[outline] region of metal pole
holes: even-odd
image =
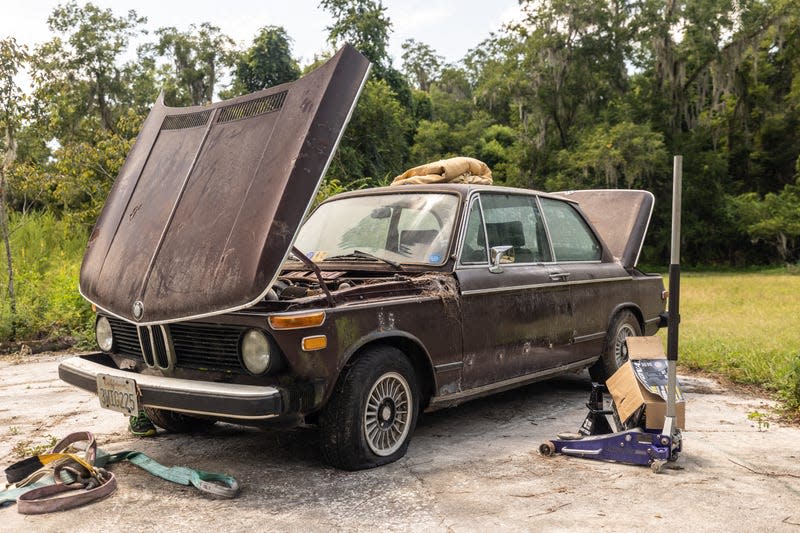
[[[668,372],[666,417],[663,434],[672,436],[675,432],[676,402],[677,379],[676,374],[676,368],[678,357],[678,337],[680,317],[679,312],[680,286],[680,237],[681,215],[682,165],[682,156],[676,154],[674,158],[673,177],[672,210],[671,257],[669,269],[669,289],[667,355]]]

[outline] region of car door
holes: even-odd
[[[514,379],[560,365],[567,352],[572,336],[572,322],[569,290],[550,269],[551,252],[535,195],[483,192],[471,200],[461,244],[456,274],[461,290],[464,361],[462,387],[468,389]],[[511,246],[498,270],[491,267],[489,255],[493,247]]]
[[[609,321],[616,305],[625,302],[625,296],[630,294],[630,276],[620,264],[611,260],[603,261],[603,246],[590,226],[573,203],[557,199],[542,197],[540,201],[541,209],[548,228],[553,255],[552,269],[558,272],[569,287],[574,320],[575,337],[570,360],[581,360],[601,353]]]

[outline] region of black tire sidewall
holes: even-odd
[[[615,315],[606,334],[603,352],[600,359],[589,369],[590,375],[593,381],[604,383],[606,379],[615,373],[618,368],[614,351],[616,338],[621,328],[625,325],[631,326],[635,333],[635,336],[642,336],[642,331],[641,326],[635,315],[630,310],[624,310]]]
[[[417,421],[420,403],[419,394],[419,387],[414,369],[407,357],[399,350],[391,347],[384,346],[371,348],[362,354],[342,373],[333,394],[324,410],[321,419],[323,446],[323,452],[327,461],[337,467],[349,470],[358,470],[370,468],[393,462],[404,456],[411,440]],[[406,380],[411,392],[408,431],[401,446],[391,455],[381,456],[374,453],[367,444],[364,423],[367,395],[380,377],[391,372],[396,372]]]
[[[631,326],[634,331],[634,336],[642,336],[641,327],[638,320],[632,312],[628,311],[623,311],[617,315],[610,328],[607,334],[604,353],[602,359],[606,376],[609,377],[614,374],[618,368],[615,353],[615,344],[617,336],[622,327],[626,325]]]

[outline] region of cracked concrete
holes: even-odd
[[[4,468],[17,459],[11,451],[27,442],[29,447],[77,430],[93,430],[101,447],[111,451],[139,449],[165,465],[177,464],[234,475],[243,489],[236,500],[210,500],[193,489],[159,480],[129,464],[113,465],[120,487],[111,497],[78,510],[43,516],[22,516],[12,507],[0,509],[1,530],[68,531],[82,524],[101,530],[260,531],[448,531],[629,530],[684,529],[695,531],[800,531],[800,429],[769,420],[769,428],[747,418],[751,412],[769,413],[771,404],[767,400],[734,394],[710,379],[681,377],[688,402],[683,454],[676,464],[659,476],[644,468],[562,457],[544,458],[537,453],[539,444],[561,431],[575,431],[584,417],[589,384],[585,374],[545,382],[422,416],[407,456],[394,464],[364,472],[342,472],[323,464],[315,430],[265,431],[219,424],[208,434],[193,437],[161,433],[154,439],[136,440],[127,435],[124,416],[100,409],[95,396],[62,384],[57,378],[58,355],[18,360],[0,357],[0,467]]]

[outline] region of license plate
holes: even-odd
[[[97,383],[98,397],[103,408],[114,410],[133,417],[139,413],[137,390],[135,379],[125,378],[102,374],[96,376]]]

